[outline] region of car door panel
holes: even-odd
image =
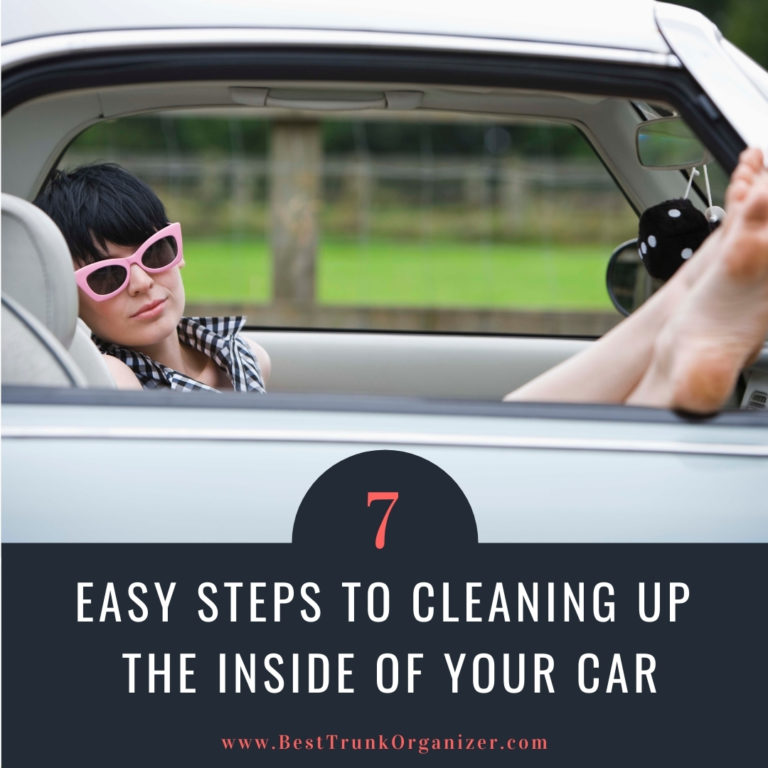
[[[759,414],[734,414],[703,423],[655,410],[599,406],[548,406],[435,401],[429,404],[417,399],[275,395],[270,399],[225,395],[206,401],[190,393],[175,407],[152,407],[151,400],[168,405],[166,394],[101,392],[101,404],[86,404],[70,390],[54,390],[46,396],[25,390],[19,398],[5,396],[2,492],[5,541],[171,541],[290,542],[294,517],[305,493],[322,473],[344,458],[367,451],[392,450],[417,454],[442,468],[459,485],[473,508],[481,541],[559,542],[592,541],[763,541],[768,539],[768,510],[759,502],[768,452]],[[61,456],[74,457],[84,473],[72,472]],[[85,479],[98,472],[98,487]]]

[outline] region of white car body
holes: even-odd
[[[289,541],[296,509],[313,481],[329,467],[353,453],[384,448],[415,452],[442,467],[462,488],[474,510],[481,542],[583,542],[768,541],[768,510],[764,503],[768,434],[766,413],[734,412],[703,420],[657,410],[594,405],[506,404],[492,400],[590,342],[563,339],[402,336],[381,334],[305,334],[277,329],[258,335],[275,362],[274,395],[248,400],[224,394],[214,402],[204,396],[34,387],[6,387],[3,414],[3,537],[6,542],[122,542]],[[477,57],[477,61],[533,60],[564,68],[571,62],[601,67],[613,87],[631,73],[656,82],[683,74],[704,91],[681,108],[698,114],[707,140],[723,139],[712,151],[728,166],[742,145],[768,146],[768,75],[729,49],[716,29],[697,13],[657,2],[544,1],[523,5],[483,0],[459,7],[436,2],[241,2],[237,1],[33,3],[3,0],[3,83],[24,90],[26,74],[72,64],[85,66],[91,56],[193,54],[203,64],[212,51],[263,53],[300,50],[324,57],[347,51],[362,56]],[[151,109],[232,104],[233,88],[268,88],[278,80],[178,78],[175,82],[126,82],[104,70],[99,84],[70,86],[65,81],[4,100],[2,192],[31,200],[69,142],[89,124]],[[638,210],[672,191],[663,172],[640,169],[631,153],[633,125],[626,114],[611,111],[601,123],[583,125],[610,172],[622,181],[625,195]],[[458,73],[449,108],[498,108],[498,84],[460,96],[464,81]],[[407,82],[404,64],[391,79],[372,75],[361,87],[401,94],[425,85]],[[97,465],[102,494],[84,489],[83,472]],[[426,84],[423,108],[440,108],[441,88]],[[150,505],[137,505],[133,490],[153,478]],[[549,90],[531,108],[556,110],[561,95]],[[592,105],[577,95],[568,101],[575,120]],[[309,70],[291,85],[314,85],[314,73]],[[211,482],[196,472],[202,451]],[[360,365],[360,355],[380,361],[378,366]]]

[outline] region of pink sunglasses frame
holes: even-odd
[[[121,293],[127,286],[130,280],[130,267],[134,264],[138,264],[146,273],[153,274],[165,272],[178,265],[183,266],[183,251],[181,229],[180,222],[170,224],[154,233],[131,255],[127,257],[104,259],[82,267],[74,272],[77,285],[92,300],[99,302],[107,300]],[[99,294],[93,291],[88,284],[87,279],[92,273],[104,267],[120,265],[126,268],[126,279],[119,288],[107,294]],[[158,268],[150,268],[142,263],[141,258],[148,248],[156,242],[168,236],[174,237],[177,245],[177,252],[175,257],[168,265]]]

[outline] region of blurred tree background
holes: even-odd
[[[716,24],[727,39],[741,49],[762,66],[768,69],[768,0],[676,0],[675,4],[692,8],[701,12]]]

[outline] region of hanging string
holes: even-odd
[[[690,174],[684,197],[684,199],[688,199],[694,178],[700,174],[697,168],[693,167]]]
[[[713,205],[710,184],[707,167],[704,163],[703,168],[708,205],[708,208],[712,209]]]
[[[711,189],[707,166],[707,164],[702,165],[708,206],[704,214],[709,224],[713,227],[723,220],[725,216],[725,211],[722,207],[713,205]],[[684,198],[688,200],[694,178],[700,174],[699,170],[694,167],[691,170],[685,192]]]

